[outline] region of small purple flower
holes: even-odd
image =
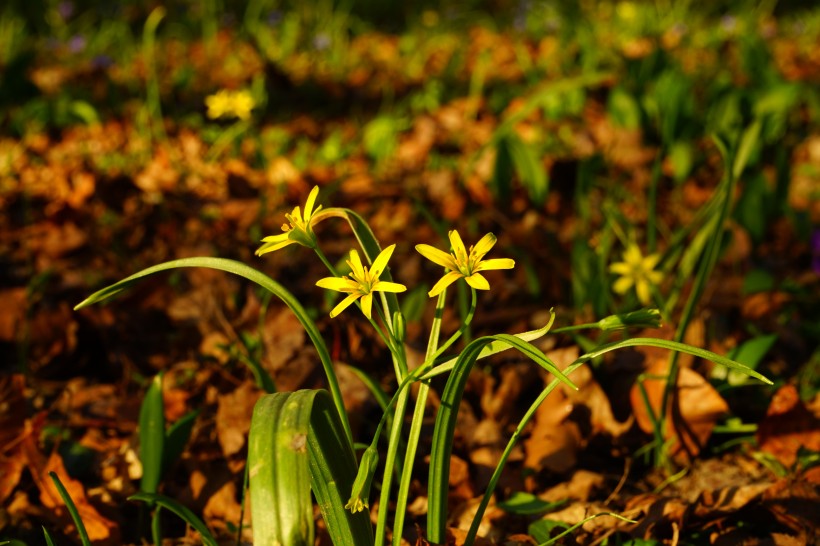
[[[812,269],[815,274],[820,275],[820,228],[816,228],[812,233],[811,242],[811,248],[812,258],[811,265]]]
[[[282,12],[278,10],[273,10],[268,13],[266,20],[269,26],[274,27],[278,26],[281,22],[283,18]]]
[[[102,70],[106,69],[113,65],[114,63],[113,59],[110,56],[103,54],[95,56],[91,61],[92,68]]]
[[[85,37],[81,35],[75,35],[67,42],[68,50],[72,53],[79,53],[83,51],[86,47],[87,41]]]
[[[60,2],[57,6],[57,11],[59,15],[63,21],[67,21],[73,15],[75,10],[75,6],[73,2],[67,0]]]
[[[319,33],[314,36],[313,43],[314,48],[318,51],[323,51],[329,48],[331,44],[331,40],[329,36],[325,33]]]

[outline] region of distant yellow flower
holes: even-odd
[[[475,246],[471,246],[468,252],[457,231],[451,229],[449,237],[453,253],[447,253],[429,245],[423,244],[416,245],[416,250],[428,259],[439,265],[445,267],[448,271],[433,287],[428,293],[429,297],[434,297],[459,278],[464,278],[467,283],[475,289],[487,290],[491,287],[486,279],[480,272],[486,270],[509,269],[514,268],[515,262],[511,259],[495,259],[483,260],[484,256],[490,251],[497,241],[496,237],[491,233],[486,234]]]
[[[246,90],[233,91],[227,90],[221,90],[215,94],[206,97],[205,102],[208,109],[207,114],[209,118],[214,119],[225,117],[235,117],[244,120],[249,119],[253,108],[255,107],[255,102],[251,94]]]
[[[624,294],[634,286],[640,302],[644,305],[648,305],[651,301],[650,287],[660,284],[663,278],[663,273],[654,270],[660,259],[660,254],[654,254],[644,257],[637,245],[629,244],[623,255],[623,261],[611,264],[608,271],[621,276],[613,285],[613,290],[620,294]]]
[[[331,318],[335,317],[355,301],[361,298],[361,307],[364,314],[370,320],[374,292],[402,292],[406,290],[405,286],[397,283],[382,281],[378,279],[386,267],[387,263],[395,248],[395,244],[386,248],[377,256],[369,270],[363,265],[356,249],[350,251],[350,258],[347,262],[351,269],[351,273],[347,276],[322,278],[315,284],[320,287],[346,293],[349,295],[333,309],[330,314]]]
[[[258,256],[277,250],[294,243],[298,243],[309,248],[316,248],[316,238],[312,227],[328,215],[319,212],[323,207],[320,205],[314,209],[319,190],[317,185],[311,191],[306,202],[303,216],[299,206],[295,207],[291,213],[285,215],[288,222],[282,225],[282,234],[268,236],[262,239],[263,245],[255,251]]]

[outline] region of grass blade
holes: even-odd
[[[163,374],[159,373],[153,379],[146,393],[140,408],[139,421],[139,433],[140,457],[143,468],[143,473],[140,484],[140,490],[149,493],[156,493],[162,476],[163,464],[163,455],[165,439],[165,430],[164,407],[162,389],[162,380]]]
[[[74,523],[78,531],[83,546],[91,546],[91,544],[86,529],[76,506],[56,473],[50,470],[49,476],[57,489],[60,496],[65,504]]]
[[[196,530],[199,533],[203,543],[207,546],[218,546],[218,543],[200,518],[189,509],[171,498],[163,495],[154,493],[141,492],[129,497],[128,500],[133,501],[140,501],[157,505],[170,511],[175,514]]]
[[[613,350],[633,346],[647,346],[664,348],[702,358],[753,377],[768,385],[773,385],[772,381],[754,370],[740,363],[707,350],[674,341],[650,338],[633,338],[604,345],[593,351],[583,355],[575,362],[586,362]]]
[[[200,412],[199,410],[195,410],[188,413],[179,419],[170,426],[165,435],[164,447],[162,457],[162,472],[165,473],[170,467],[181,455],[191,435],[193,427]]]
[[[47,546],[54,546],[54,543],[52,538],[49,533],[46,529],[45,527],[42,527]],[[0,541],[0,546],[2,546],[6,545],[10,543],[9,541],[2,541],[1,543]]]

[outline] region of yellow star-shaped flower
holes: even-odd
[[[629,244],[623,255],[623,261],[611,264],[608,270],[620,276],[613,285],[613,290],[620,294],[624,294],[634,286],[639,300],[644,305],[648,305],[651,301],[651,287],[660,284],[663,278],[663,273],[654,270],[660,259],[660,254],[654,254],[644,257],[637,245]]]
[[[316,248],[316,238],[312,228],[316,224],[328,216],[321,212],[322,206],[314,207],[320,189],[316,185],[311,191],[305,204],[303,215],[299,206],[296,206],[290,214],[286,214],[287,223],[282,225],[282,234],[268,236],[262,239],[263,245],[255,251],[257,256],[277,250],[294,243],[298,243],[309,248]]]
[[[378,280],[385,268],[396,246],[395,244],[384,249],[376,258],[369,269],[363,265],[356,249],[350,251],[350,258],[347,262],[351,269],[349,276],[324,278],[317,281],[316,285],[323,288],[343,292],[349,295],[330,312],[331,319],[336,316],[361,297],[361,308],[367,319],[371,318],[373,298],[373,293],[379,291],[396,293],[405,291],[406,287],[402,284]]]
[[[207,108],[207,115],[210,119],[214,119],[226,117],[235,117],[244,120],[249,119],[252,111],[256,104],[251,93],[246,90],[232,91],[223,89],[212,95],[206,97],[205,101]]]
[[[493,234],[489,233],[482,237],[476,245],[470,247],[468,251],[456,230],[450,230],[449,237],[453,253],[447,253],[429,245],[423,244],[416,245],[416,250],[428,259],[448,270],[446,274],[438,281],[428,293],[430,297],[436,296],[448,286],[460,278],[464,278],[467,283],[475,289],[487,290],[491,287],[485,277],[481,275],[481,271],[513,268],[515,264],[514,260],[505,258],[484,260],[484,256],[491,250],[497,240]]]

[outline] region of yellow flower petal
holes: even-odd
[[[414,248],[421,254],[429,260],[437,264],[450,270],[456,270],[457,266],[451,255],[427,244],[419,244]]]
[[[372,287],[372,291],[395,292],[393,293],[403,292],[407,289],[404,285],[397,283],[382,281],[380,281]]]
[[[320,279],[316,282],[316,286],[332,290],[344,292],[355,292],[359,286],[356,282],[350,279],[342,277],[328,277]]]
[[[613,285],[613,290],[617,293],[624,294],[632,287],[633,283],[633,279],[630,277],[620,277]]]
[[[460,272],[450,271],[439,280],[428,293],[428,296],[433,297],[438,295],[447,287],[458,279],[464,276]]]
[[[457,257],[462,256],[462,255],[466,257],[467,252],[464,244],[457,230],[451,230],[449,233],[449,238],[453,252]]]
[[[621,275],[628,275],[633,271],[633,266],[625,262],[618,262],[610,265],[609,267],[609,271],[616,274]]]
[[[334,318],[337,316],[361,296],[360,294],[350,294],[343,300],[337,305],[334,308],[330,313],[330,317]]]
[[[485,290],[489,290],[490,286],[487,280],[479,273],[475,273],[465,278],[466,282],[472,287],[476,289]]]
[[[315,185],[309,194],[306,202],[304,212],[306,222],[310,219],[312,215],[314,206],[319,192],[319,187]]]
[[[392,254],[395,249],[396,245],[393,244],[381,251],[374,261],[370,269],[370,273],[374,278],[378,278],[386,267],[388,261]]]
[[[477,271],[492,270],[506,269],[510,269],[514,268],[515,264],[514,260],[502,258],[503,259],[495,259],[483,260],[479,263],[477,267]]]
[[[635,286],[639,301],[644,305],[648,305],[651,301],[652,297],[651,298],[650,286],[647,281],[642,279],[643,280],[638,281]]]
[[[363,296],[361,302],[362,307],[361,308],[366,317],[370,320],[372,313],[372,306],[373,298],[372,293],[368,293]]]
[[[358,280],[363,280],[365,276],[364,272],[364,268],[361,260],[356,250],[352,249],[350,252],[350,258],[347,262],[350,267],[351,267],[352,273]]]
[[[639,248],[637,245],[629,245],[623,255],[624,262],[635,265],[642,263],[643,257]]]
[[[650,271],[654,269],[658,263],[661,257],[659,254],[652,254],[642,259],[642,266],[645,271]]]
[[[489,252],[496,243],[497,239],[494,234],[488,233],[472,248],[471,254],[474,260],[479,261]]]
[[[295,241],[287,239],[279,242],[269,242],[263,245],[258,249],[254,252],[258,257],[266,253],[272,252],[278,250],[287,246],[294,243]]]

